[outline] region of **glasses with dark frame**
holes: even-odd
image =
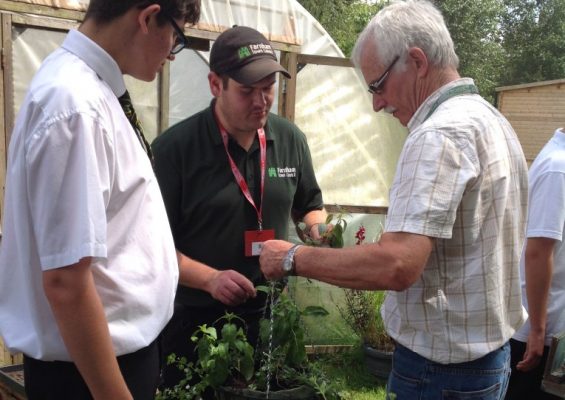
[[[175,31],[176,39],[175,37],[175,42],[169,54],[176,54],[188,46],[188,40],[184,34],[184,32],[175,21],[171,16],[167,16],[168,19],[172,26]]]
[[[382,93],[382,87],[388,77],[390,72],[398,60],[400,56],[397,55],[389,66],[379,78],[368,84],[368,92],[372,94],[378,94]]]

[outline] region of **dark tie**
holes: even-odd
[[[134,108],[128,90],[121,96],[117,97],[124,112],[139,140],[144,150],[148,156],[153,165],[153,157],[150,146],[143,134],[143,129]]]

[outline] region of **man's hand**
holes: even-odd
[[[236,306],[256,296],[256,291],[252,282],[243,275],[236,271],[232,270],[218,270],[188,257],[181,252],[177,250],[177,255],[179,266],[179,282],[181,285],[206,291],[215,299],[228,306]]]
[[[538,366],[542,357],[544,349],[545,339],[545,334],[537,335],[533,333],[530,333],[527,343],[525,352],[522,361],[518,362],[516,366],[518,370],[525,372],[529,371]]]
[[[208,291],[212,296],[215,299],[229,306],[236,306],[245,302],[250,298],[254,298],[256,295],[256,291],[252,282],[243,275],[233,270],[227,270],[223,271],[217,271],[208,284]]]
[[[327,244],[328,238],[333,229],[333,224],[318,223],[311,226],[308,235],[312,240],[321,242],[321,244]]]
[[[283,260],[289,250],[294,244],[285,241],[277,240],[269,240],[263,244],[260,256],[260,261],[261,271],[268,280],[277,280],[282,278],[285,276],[285,272],[282,267]]]

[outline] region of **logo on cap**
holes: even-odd
[[[240,47],[238,50],[238,56],[240,60],[244,59],[253,55],[257,55],[266,54],[270,55],[274,57],[275,53],[270,45],[262,43],[255,44],[250,44],[247,46]]]
[[[239,48],[238,52],[239,58],[240,60],[248,57],[252,55],[251,54],[250,49],[246,46]]]

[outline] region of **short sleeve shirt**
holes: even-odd
[[[116,355],[128,354],[147,346],[154,341],[172,315],[178,272],[175,250],[159,188],[150,163],[120,106],[116,97],[126,91],[122,75],[115,61],[99,46],[81,33],[73,30],[69,32],[62,46],[46,59],[32,81],[16,122],[9,147],[3,236],[0,252],[0,332],[11,351],[24,353],[36,359],[70,361],[42,286],[42,272],[74,264],[84,257],[92,257],[91,269],[98,294],[102,302]]]
[[[435,107],[441,96],[451,89],[461,85],[473,85],[472,79],[459,79],[441,88],[427,99],[416,112],[408,125],[410,132],[402,151],[390,194],[390,204],[385,228],[386,232],[408,232],[435,238],[435,245],[420,278],[409,289],[399,292],[389,292],[382,311],[389,334],[400,343],[426,358],[442,363],[457,363],[476,359],[502,346],[522,324],[525,316],[521,303],[518,266],[524,235],[527,195],[527,168],[520,144],[511,126],[500,113],[478,95],[468,94],[452,97]]]
[[[565,225],[565,133],[563,129],[557,129],[550,140],[544,147],[531,165],[529,173],[529,186],[528,222],[526,234],[527,238],[539,237],[557,240],[554,247],[552,279],[547,305],[546,334],[546,346],[551,344],[552,336],[565,331],[565,247],[563,240]],[[527,304],[525,275],[525,257],[521,259],[521,278],[523,302],[527,309]],[[528,322],[514,335],[515,339],[526,342],[530,331],[530,324]]]
[[[255,285],[264,283],[257,257],[246,257],[244,253],[244,232],[258,229],[258,219],[256,210],[244,196],[233,175],[219,129],[214,117],[214,101],[211,106],[174,126],[155,139],[152,145],[155,161],[155,169],[163,195],[177,249],[186,255],[219,270],[234,269],[248,277]],[[289,217],[293,214],[299,218],[309,212],[324,207],[321,191],[316,180],[305,135],[293,123],[270,113],[265,128],[267,146],[265,180],[263,203],[263,229],[273,229],[277,239],[288,239]],[[260,194],[260,152],[257,138],[247,152],[230,138],[228,146],[230,154],[246,182],[257,206],[261,205]],[[192,306],[221,306],[205,291],[179,286],[177,301]],[[246,301],[244,308],[261,308],[259,296],[257,301]]]

